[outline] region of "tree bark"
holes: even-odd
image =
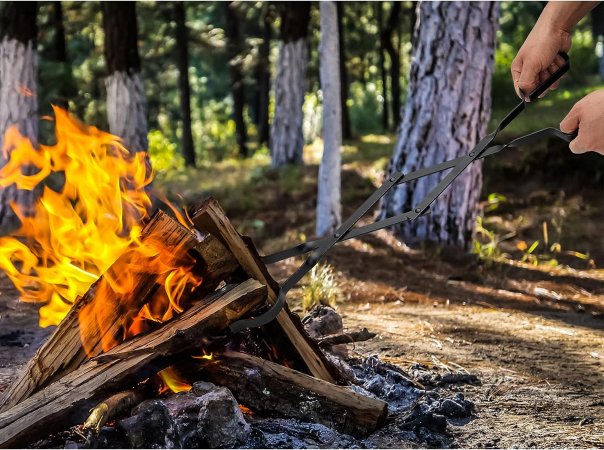
[[[423,2],[420,11],[421,27],[417,27],[410,74],[409,95],[405,107],[398,137],[388,174],[400,171],[406,173],[467,154],[485,133],[491,111],[491,76],[493,67],[495,38],[498,22],[498,2]],[[471,242],[481,187],[481,163],[477,160],[433,203],[430,216],[396,227],[397,234],[409,243],[428,239],[441,243],[465,247]],[[381,207],[382,217],[413,209],[446,174],[446,172],[402,185],[385,197]]]
[[[256,111],[256,118],[258,130],[258,138],[260,144],[269,144],[270,132],[269,114],[270,92],[270,42],[272,38],[271,6],[269,2],[263,5],[264,10],[262,16],[262,42],[259,47],[259,58],[256,69],[257,88]]]
[[[4,140],[5,134],[10,127],[16,126],[22,136],[27,137],[35,147],[38,138],[37,97],[37,80],[38,58],[36,48],[37,27],[36,23],[37,3],[4,2],[2,13],[2,21],[3,37],[0,46],[0,107],[0,148],[4,148],[5,144]],[[35,192],[17,189],[15,184],[0,190],[0,232],[5,233],[18,226],[19,220],[10,206],[14,202],[25,213],[34,202]],[[7,148],[7,152],[0,153],[0,167],[6,163],[13,148]]]
[[[379,63],[382,88],[382,95],[383,99],[382,108],[382,126],[384,131],[388,131],[390,127],[389,109],[390,107],[388,99],[387,76],[385,58],[385,52],[386,52],[382,38],[384,30],[383,17],[383,2],[380,1],[375,3],[377,21],[379,37]]]
[[[227,40],[227,50],[229,61],[231,80],[231,89],[233,101],[233,114],[240,157],[246,157],[250,155],[247,147],[247,133],[244,115],[245,96],[243,80],[241,53],[242,54],[239,24],[240,19],[237,14],[234,2],[225,3],[226,15],[226,23],[225,32]]]
[[[277,168],[289,164],[302,164],[304,142],[302,129],[303,123],[303,107],[306,84],[306,72],[309,52],[307,38],[310,15],[310,2],[294,2],[281,5],[281,43],[274,89],[275,94],[275,113],[271,130],[271,165]]]
[[[346,65],[345,38],[344,23],[343,25],[344,15],[344,9],[345,3],[337,1],[338,25],[339,49],[340,88],[341,92],[342,130],[342,139],[351,139],[352,137],[349,112],[347,101],[349,95],[348,74]]]
[[[126,1],[124,2],[103,2],[103,23],[105,34],[105,56],[108,75],[105,82],[107,90],[107,114],[110,132],[122,138],[127,149],[132,152],[148,150],[147,132],[146,101],[140,71],[140,62],[137,45],[138,35],[135,2]]]
[[[594,42],[598,42],[598,40],[604,38],[604,3],[600,3],[599,5],[594,8],[591,12],[592,28],[592,33]],[[599,60],[599,73],[602,80],[604,80],[604,50],[602,50]],[[604,42],[601,44],[604,45]]]
[[[391,104],[392,108],[392,115],[394,123],[398,123],[401,113],[400,64],[400,52],[393,42],[393,35],[400,23],[401,1],[392,1],[390,14],[387,22],[380,37],[382,48],[388,53],[390,62],[390,79],[392,100]]]
[[[53,1],[53,20],[55,32],[54,46],[55,48],[55,60],[61,64],[61,69],[63,72],[64,81],[59,90],[59,98],[56,99],[57,104],[63,108],[68,109],[69,104],[68,104],[71,92],[72,82],[72,75],[71,66],[68,59],[66,44],[63,14],[63,10],[61,1]]]
[[[323,135],[324,147],[319,171],[317,207],[317,218],[316,235],[322,236],[335,231],[336,227],[340,225],[341,219],[340,191],[341,187],[340,175],[341,171],[341,155],[340,150],[342,142],[341,96],[340,92],[339,61],[337,9],[335,2],[331,1],[320,2],[321,29],[320,52],[320,74],[323,99]]]
[[[175,33],[177,52],[177,63],[179,75],[179,86],[181,109],[182,131],[182,151],[186,166],[195,167],[196,163],[195,152],[192,134],[191,121],[190,88],[188,69],[189,69],[188,38],[188,30],[186,24],[186,7],[183,1],[174,2],[174,13],[176,25]]]

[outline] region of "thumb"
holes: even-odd
[[[529,61],[524,61],[518,82],[518,86],[527,96],[536,89],[539,84],[539,77],[541,70],[539,64]]]

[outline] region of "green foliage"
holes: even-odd
[[[514,236],[516,233],[509,233],[503,236],[499,236],[496,232],[488,229],[483,225],[485,219],[481,216],[476,217],[475,236],[472,245],[472,252],[480,259],[488,263],[499,260],[503,258],[509,258],[509,255],[502,252],[500,246],[501,242]]]
[[[337,302],[341,294],[340,288],[335,278],[334,272],[331,266],[325,264],[323,265],[317,265],[312,268],[308,276],[309,280],[303,289],[303,294],[302,307],[305,312],[317,305],[323,305],[335,308]]]
[[[180,170],[184,168],[184,160],[178,152],[177,145],[169,140],[160,130],[153,130],[148,134],[149,152],[152,166],[155,171]]]

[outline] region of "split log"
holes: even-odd
[[[12,407],[51,382],[72,371],[90,356],[94,356],[107,349],[107,340],[115,341],[115,336],[119,333],[126,307],[121,296],[117,294],[103,299],[108,304],[97,301],[98,289],[111,289],[103,281],[107,276],[117,280],[126,273],[138,278],[128,296],[129,302],[128,309],[139,310],[158,289],[157,275],[150,275],[143,272],[133,274],[133,269],[129,267],[130,259],[123,254],[72,308],[50,337],[41,347],[0,399],[0,412]],[[196,262],[195,271],[204,278],[202,284],[195,294],[199,296],[211,291],[237,268],[238,264],[231,254],[217,239],[210,235],[199,236],[191,232],[163,212],[158,211],[150,220],[142,232],[142,241],[145,246],[166,248],[171,251],[171,257],[177,258],[192,251]],[[103,330],[99,329],[98,322],[102,322]]]
[[[267,286],[269,303],[274,303],[278,296],[279,286],[271,276],[250,239],[242,236],[238,233],[218,203],[214,198],[208,198],[193,210],[192,219],[195,226],[208,232],[219,238],[222,242],[232,253],[249,276],[258,280]],[[305,331],[299,317],[289,311],[286,304],[284,309],[279,313],[276,320],[279,325],[270,329],[270,335],[282,334],[284,339],[271,339],[276,343],[280,341],[280,345],[285,346],[288,340],[291,345],[281,352],[280,360],[284,361],[293,354],[297,355],[309,373],[315,377],[332,383],[336,382],[346,383],[336,367],[328,361],[316,343],[308,335]]]
[[[59,429],[65,429],[86,419],[87,410],[111,393],[132,387],[155,372],[184,358],[190,358],[191,353],[199,344],[203,336],[221,333],[232,323],[247,315],[266,300],[267,288],[255,280],[249,280],[215,298],[196,304],[177,318],[151,333],[140,335],[104,353],[102,360],[93,359],[83,364],[78,368],[10,409],[0,413],[0,448],[12,447],[25,444]]]
[[[388,410],[386,402],[357,393],[350,388],[333,384],[266,360],[242,353],[230,352],[218,355],[216,359],[203,365],[200,372],[205,379],[229,388],[241,404],[249,408],[255,413],[274,415],[321,423],[334,428],[341,432],[357,436],[363,436],[372,432],[385,422]]]

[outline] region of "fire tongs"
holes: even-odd
[[[423,215],[429,214],[429,207],[442,192],[474,161],[496,154],[506,149],[528,145],[545,138],[554,137],[570,143],[578,133],[566,134],[555,128],[545,128],[520,137],[505,144],[491,145],[498,133],[507,127],[527,106],[524,98],[499,124],[495,131],[485,137],[466,155],[406,174],[394,172],[332,235],[319,239],[302,243],[292,248],[262,257],[263,263],[270,264],[296,256],[312,252],[300,267],[281,285],[277,300],[266,312],[254,318],[237,321],[231,325],[230,331],[235,333],[245,329],[262,326],[274,320],[284,305],[287,293],[315,266],[334,245],[342,241],[363,236],[369,233],[407,221],[412,221]],[[352,228],[360,218],[393,187],[433,174],[438,173],[448,169],[453,169],[426,196],[414,209],[358,228]],[[528,96],[531,102],[535,101],[570,68],[568,54],[560,53],[566,63],[560,68]]]

